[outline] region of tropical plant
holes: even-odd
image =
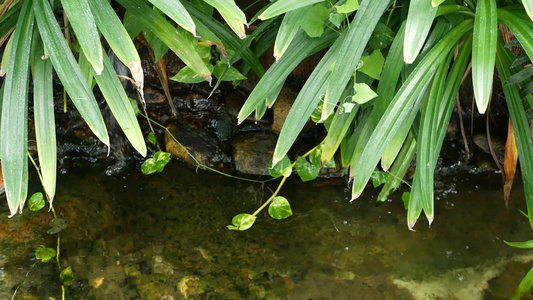
[[[397,1],[382,0],[364,1],[340,1],[333,5],[328,2],[277,1],[269,5],[260,15],[260,19],[283,18],[274,47],[277,61],[263,76],[240,111],[239,118],[240,123],[254,112],[259,116],[266,106],[271,106],[289,74],[300,61],[321,49],[329,48],[306,82],[295,101],[283,126],[273,157],[274,166],[285,157],[310,117],[325,125],[328,132],[322,146],[321,162],[326,164],[339,150],[342,167],[349,167],[353,199],[359,197],[380,160],[383,171],[390,171],[390,176],[378,201],[383,201],[398,185],[415,153],[417,165],[407,211],[407,224],[411,230],[423,210],[430,224],[434,220],[433,179],[436,164],[460,85],[471,64],[474,90],[478,111],[483,114],[489,106],[496,65],[502,83],[513,130],[525,188],[528,213],[533,213],[533,142],[528,123],[533,119],[530,109],[533,99],[527,87],[531,86],[529,76],[518,72],[523,68],[524,56],[518,60],[508,49],[498,30],[498,23],[509,28],[530,59],[533,55],[533,24],[528,16],[531,6],[531,2],[509,1],[484,0],[478,1],[431,1],[427,0]],[[302,22],[299,14],[312,14],[314,30]]]
[[[101,35],[120,61],[129,68],[143,104],[143,92],[144,78],[140,59],[132,40],[141,31],[152,37],[152,45],[159,42],[159,58],[170,48],[193,72],[211,82],[211,70],[201,56],[202,51],[198,47],[199,41],[216,46],[227,55],[229,63],[242,57],[259,75],[264,71],[256,58],[240,39],[245,37],[244,28],[246,21],[244,14],[232,1],[211,0],[190,2],[150,0],[122,0],[118,1],[137,26],[125,25],[107,0],[82,1],[26,0],[21,4],[18,0],[1,1],[0,12],[0,43],[7,41],[3,48],[1,74],[6,76],[1,88],[2,110],[0,135],[2,168],[6,195],[11,214],[22,211],[27,195],[28,176],[27,151],[27,117],[30,73],[33,81],[33,97],[36,140],[44,190],[51,204],[55,193],[57,151],[56,146],[52,80],[54,70],[69,97],[96,137],[109,147],[111,142],[92,89],[97,84],[116,120],[135,149],[144,156],[147,152],[144,138],[129,100],[112,66],[101,41]],[[216,8],[238,37],[204,11],[212,10]],[[225,74],[231,68],[226,63],[226,68],[218,66],[221,74]],[[60,27],[66,28],[64,34]]]

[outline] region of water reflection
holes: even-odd
[[[408,231],[400,191],[395,200],[375,208],[376,193],[369,187],[360,199],[349,203],[350,191],[341,186],[312,188],[308,185],[286,185],[281,192],[291,203],[295,216],[279,221],[262,214],[250,230],[243,232],[228,231],[226,227],[235,214],[254,211],[270,192],[266,187],[186,168],[174,161],[163,173],[146,177],[136,172],[104,176],[105,170],[91,170],[81,175],[67,174],[61,177],[55,202],[57,214],[70,221],[70,227],[61,234],[61,266],[72,266],[77,282],[67,289],[68,299],[257,299],[355,299],[406,299],[508,299],[533,261],[530,251],[511,248],[503,244],[503,240],[519,241],[531,239],[532,231],[518,210],[525,206],[521,187],[514,187],[510,208],[505,208],[501,195],[500,174],[456,174],[449,178],[440,178],[436,196],[436,219],[430,230],[423,218],[412,232]],[[58,272],[54,264],[37,264],[25,280],[25,275],[33,263],[33,249],[41,245],[51,247],[55,246],[55,237],[45,235],[49,213],[26,211],[24,215],[7,220],[7,207],[2,204],[0,268],[0,298],[8,299],[23,280],[16,299],[60,297]],[[25,238],[10,240],[11,236],[25,234]]]

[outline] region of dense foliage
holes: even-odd
[[[62,1],[26,0],[22,3],[8,0],[1,3],[0,34],[3,43],[2,72],[5,77],[2,87],[1,158],[7,198],[12,215],[23,208],[27,193],[27,123],[29,79],[33,80],[35,127],[43,186],[51,202],[55,194],[56,148],[52,93],[52,77],[55,71],[69,97],[94,133],[104,144],[109,145],[109,137],[91,88],[97,84],[122,129],[138,153],[146,155],[145,141],[130,103],[102,45],[101,35],[114,53],[130,70],[141,99],[143,94],[143,76],[140,60],[132,41],[141,31],[153,47],[156,60],[169,50],[173,51],[186,65],[173,79],[189,83],[217,80],[240,81],[252,71],[261,78],[239,113],[239,123],[254,113],[258,119],[273,105],[290,72],[304,59],[321,50],[327,50],[298,95],[281,132],[272,161],[278,176],[287,177],[293,172],[286,155],[309,118],[324,125],[328,132],[326,139],[295,166],[303,180],[314,179],[316,166],[335,163],[349,169],[353,199],[358,198],[381,160],[381,169],[390,173],[378,201],[384,201],[399,184],[415,154],[417,166],[407,207],[407,225],[412,229],[423,210],[430,223],[434,218],[433,191],[434,171],[457,94],[466,74],[471,70],[477,110],[483,114],[489,107],[496,69],[501,80],[510,118],[510,130],[516,138],[509,138],[505,164],[512,178],[518,156],[525,188],[528,215],[533,213],[533,142],[530,127],[533,103],[530,59],[533,55],[533,25],[530,12],[533,1],[480,1],[378,0],[370,1],[342,0],[337,2],[282,0],[269,2],[249,21],[258,27],[248,36],[244,30],[248,22],[243,11],[231,0],[162,1],[158,0],[119,0],[112,4],[104,0]],[[272,45],[276,62],[266,72],[257,59]],[[520,44],[526,54],[517,57],[507,47]],[[504,41],[498,26],[512,33],[516,39]],[[340,153],[340,161],[332,162],[335,153]],[[214,8],[221,17],[214,17]]]
[[[56,146],[52,79],[55,73],[69,97],[96,136],[107,146],[111,142],[92,90],[97,85],[121,127],[135,149],[144,156],[148,150],[133,109],[104,49],[104,42],[129,69],[143,105],[143,74],[140,59],[132,40],[142,32],[152,47],[156,61],[171,49],[186,65],[172,79],[188,83],[217,80],[234,81],[236,85],[253,71],[260,79],[239,113],[239,123],[254,113],[258,119],[273,105],[291,71],[306,58],[322,50],[326,51],[298,95],[281,131],[272,162],[272,176],[287,178],[295,169],[304,181],[315,178],[321,165],[340,165],[349,170],[353,199],[359,197],[381,161],[381,169],[390,174],[377,201],[384,201],[399,184],[415,154],[417,166],[407,207],[407,225],[412,229],[423,210],[430,224],[434,218],[433,176],[450,117],[466,74],[471,71],[477,109],[482,114],[489,109],[494,80],[500,80],[510,118],[505,167],[509,188],[519,159],[526,197],[527,215],[533,215],[533,142],[531,130],[533,100],[530,59],[533,55],[533,1],[457,0],[362,0],[320,1],[279,0],[266,3],[250,21],[257,29],[246,35],[247,16],[232,0],[119,0],[111,3],[105,0],[26,0],[22,1],[3,0],[0,9],[0,32],[2,47],[2,68],[1,107],[0,150],[6,195],[12,215],[24,207],[28,186],[27,125],[29,81],[33,80],[33,98],[36,139],[43,186],[51,204],[55,191],[57,151]],[[291,164],[287,154],[309,118],[324,125],[328,132],[325,141]],[[267,202],[272,217],[285,218],[292,213],[287,199],[277,195],[279,188]],[[236,215],[230,228],[244,230],[253,224],[257,213]],[[266,72],[257,59],[272,46],[276,61]],[[520,45],[526,54],[518,56],[509,50],[510,45]],[[501,29],[515,37],[503,39]],[[341,161],[332,161],[336,152]],[[158,164],[153,172],[163,170]]]

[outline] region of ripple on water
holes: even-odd
[[[54,203],[59,216],[70,221],[70,227],[61,234],[61,266],[72,266],[77,282],[66,291],[72,298],[114,299],[206,297],[216,299],[306,299],[310,298],[347,299],[359,294],[360,299],[450,299],[481,299],[485,297],[503,299],[510,297],[523,274],[509,272],[510,268],[522,268],[533,260],[527,252],[505,246],[501,240],[530,240],[530,227],[517,211],[523,204],[523,193],[520,187],[515,187],[510,207],[504,208],[498,174],[455,174],[453,178],[440,177],[436,192],[436,219],[430,230],[422,215],[413,233],[408,230],[400,191],[390,196],[392,200],[376,208],[375,201],[378,191],[368,190],[358,199],[350,203],[350,190],[342,187],[310,188],[298,185],[284,186],[281,192],[291,203],[294,216],[284,220],[272,220],[262,212],[253,228],[244,232],[228,231],[226,227],[236,213],[253,212],[270,193],[268,188],[186,168],[174,161],[160,174],[145,176],[136,173],[103,175],[106,170],[93,170],[82,175],[67,174],[60,177],[60,187]],[[54,245],[53,237],[46,236],[45,230],[33,229],[35,237],[16,249],[10,247],[2,248],[0,255],[0,293],[11,290],[23,280],[13,274],[25,274],[29,269],[34,248],[39,245]],[[20,294],[57,297],[58,273],[53,263],[45,268],[39,263],[32,271],[20,290]],[[7,220],[13,224],[41,216],[47,212],[25,212],[24,218]],[[15,278],[8,285],[5,278]]]

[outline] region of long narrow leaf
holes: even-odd
[[[328,133],[323,143],[323,147],[322,151],[321,160],[323,164],[331,160],[336,152],[346,134],[350,128],[353,124],[352,123],[359,109],[359,105],[355,103],[355,105],[350,112],[345,111],[344,107],[340,108],[336,111],[330,124],[328,128]],[[353,96],[353,87],[347,87],[343,96],[344,99],[350,99],[350,92]]]
[[[44,55],[44,47],[40,38],[34,38],[34,42],[35,46],[32,57],[32,74],[34,90],[34,119],[37,148],[42,177],[42,182],[44,189],[48,196],[51,205],[54,198],[56,185],[57,154],[57,150],[55,128],[54,102],[53,93],[53,77],[52,64],[49,59],[43,59]]]
[[[281,25],[277,34],[276,39],[274,46],[274,57],[278,60],[282,56],[289,45],[292,41],[299,29],[304,17],[308,10],[304,7],[286,13],[284,17]]]
[[[496,51],[497,31],[497,9],[495,0],[479,0],[477,3],[476,12],[473,35],[472,68],[473,87],[474,91],[477,108],[480,113],[484,113],[487,108],[492,88]]]
[[[530,59],[533,59],[533,28],[528,25],[528,22],[524,22],[518,15],[510,11],[503,9],[498,9],[498,20],[505,25],[511,30]]]
[[[237,6],[233,0],[203,0],[207,3],[217,9],[220,14],[228,24],[233,31],[242,39],[246,37],[244,29],[244,25],[247,25],[246,17],[242,10]]]
[[[190,32],[194,35],[196,35],[196,28],[195,24],[190,15],[182,4],[179,0],[148,0],[153,4],[173,20],[179,25],[186,30]]]
[[[138,90],[141,96],[141,100],[144,101],[143,93],[144,79],[143,71],[140,59],[137,50],[130,37],[120,20],[107,0],[93,0],[89,2],[97,25],[103,35],[111,48],[121,62],[129,68]]]
[[[518,300],[520,299],[530,291],[533,285],[533,268],[528,271],[528,272],[521,281],[511,300]]]
[[[449,64],[454,54],[450,52],[447,59],[442,61],[433,79],[432,85],[422,111],[421,121],[418,134],[417,147],[417,169],[414,177],[412,189],[408,207],[407,217],[409,230],[413,227],[420,214],[423,209],[432,207],[433,201],[433,180],[434,166],[432,162],[435,135],[434,131],[439,129],[435,127],[438,120],[439,109],[442,103],[448,99],[443,99],[444,87]],[[433,219],[429,219],[430,225]]]
[[[516,85],[503,86],[503,88],[515,136],[523,182],[524,182],[524,191],[529,215],[533,214],[533,141],[527,117]],[[514,59],[514,56],[509,49],[505,48],[503,40],[499,37],[498,42],[498,47],[496,59],[496,66],[502,82],[502,85],[511,75],[511,71],[510,67]]]
[[[406,120],[415,103],[417,97],[411,95],[417,95],[423,90],[426,83],[430,80],[441,61],[444,60],[446,55],[462,36],[466,32],[472,27],[472,20],[466,20],[457,26],[444,37],[422,60],[417,66],[400,89],[385,112],[373,133],[362,154],[365,159],[359,161],[357,166],[352,165],[354,177],[353,182],[352,198],[356,198],[360,195],[372,173],[388,143],[396,133],[397,126]]]
[[[531,20],[533,21],[533,0],[522,0],[522,2],[527,13]]]
[[[4,36],[6,33],[14,27],[17,21],[21,6],[21,4],[20,3],[16,3],[1,17],[0,18],[0,37]]]
[[[17,22],[17,27],[14,33],[11,56],[8,63],[6,80],[3,85],[4,89],[0,130],[2,168],[5,190],[9,208],[12,217],[18,210],[22,211],[27,194],[28,177],[27,162],[27,114],[29,71],[29,61],[34,23],[34,18],[31,0],[25,0]]]
[[[408,138],[406,139],[405,143],[393,165],[390,171],[390,178],[384,185],[377,198],[377,203],[379,204],[387,201],[389,195],[399,186],[409,167],[411,163],[416,152],[417,147],[417,143],[412,134],[409,134]]]
[[[347,35],[340,49],[336,62],[329,80],[326,93],[324,99],[324,103],[321,120],[325,120],[329,116],[339,101],[340,96],[349,80],[357,65],[369,39],[380,17],[391,2],[387,0],[366,0],[361,3],[358,11],[349,29],[347,29]]]
[[[64,38],[47,0],[35,0],[34,5],[34,10],[40,34],[55,70],[70,98],[83,118],[96,136],[106,145],[109,146],[109,137],[101,114],[95,98],[87,82],[75,60],[73,55]]]
[[[176,28],[169,23],[165,18],[157,13],[144,2],[139,0],[118,0],[118,2],[136,16],[137,20],[142,23],[154,33],[162,41],[187,65],[198,74],[205,78],[209,82],[211,82],[211,73],[202,59],[196,51],[192,40],[187,37],[188,32],[184,31],[181,27]]]
[[[277,63],[270,67],[268,71],[256,86],[239,112],[238,119],[239,123],[246,119],[255,109],[259,105],[272,93],[272,87],[279,87],[286,79],[292,70],[304,59],[310,55],[319,48],[329,46],[336,39],[340,39],[336,34],[328,30],[321,39],[317,39],[311,38],[303,32],[299,32],[291,44],[288,51]],[[295,48],[295,52],[290,50]],[[310,114],[304,121],[305,123]]]
[[[103,61],[102,63],[103,52],[95,22],[89,5],[88,0],[61,0],[64,10],[68,17],[73,29],[76,34],[77,39],[87,58],[95,70],[96,74],[101,74],[103,67]]]
[[[241,46],[243,42],[233,34],[228,29],[215,19],[194,5],[193,5],[188,2],[184,2],[182,3],[189,12],[198,26],[201,23],[207,26],[217,37],[221,39],[226,49],[230,49],[237,51]],[[245,47],[241,55],[243,60],[248,64],[260,79],[265,72],[263,67],[257,58],[248,47]]]
[[[406,63],[410,63],[414,62],[424,43],[428,34],[437,11],[437,7],[432,6],[431,0],[412,0],[409,5],[409,10],[406,27],[406,33],[404,41],[404,60]]]
[[[270,5],[258,18],[264,20],[286,13],[299,8],[306,7],[312,5],[316,3],[322,2],[325,0],[309,0],[305,1],[297,0],[285,0],[283,1],[278,1]]]
[[[142,156],[146,156],[147,151],[145,142],[133,109],[116,73],[115,72],[107,55],[104,55],[104,70],[100,75],[95,77],[98,85],[111,111],[128,139],[133,146]]]
[[[433,193],[434,179],[434,172],[447,127],[463,75],[466,68],[472,47],[471,39],[468,39],[460,50],[447,78],[449,62],[453,53],[451,53],[448,61],[445,60],[437,72],[433,84],[433,89],[424,107],[418,137],[417,166],[421,166],[416,171],[408,209],[408,223],[409,229],[412,229],[420,213],[419,207],[422,206],[430,225],[434,217],[434,197]]]

